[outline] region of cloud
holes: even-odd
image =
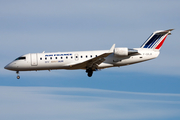
[[[116,119],[161,119],[179,117],[180,108],[180,104],[179,97],[180,99],[180,94],[174,94],[152,93],[141,93],[135,92],[115,91],[95,89],[81,88],[68,88],[46,87],[0,87],[0,94],[1,98],[0,103],[0,115],[1,119],[11,120],[9,119],[19,120],[24,119],[28,120],[33,119],[42,119],[46,120],[51,119],[56,120],[60,119],[67,120],[81,120],[88,119],[86,120],[97,119],[105,119],[109,120]]]
[[[84,1],[80,0],[76,1],[46,1],[38,0],[25,1],[19,0],[17,1],[1,1],[0,8],[1,18],[0,25],[0,40],[1,38],[0,51],[1,60],[0,67],[1,85],[5,85],[28,86],[32,85],[39,86],[75,86],[97,88],[102,88],[135,91],[159,91],[174,92],[178,93],[178,83],[180,67],[179,62],[180,57],[177,54],[180,49],[178,40],[180,21],[179,10],[179,1],[112,1]],[[167,119],[180,118],[179,114],[180,112],[179,94],[149,93],[131,92],[81,88],[66,88],[44,87],[0,87],[0,118],[10,120],[15,119],[19,120],[24,119],[28,120],[50,119],[57,120],[61,119],[65,120],[98,119],[152,119]],[[153,31],[163,29],[176,28],[172,32],[172,36],[168,37],[164,44],[160,55],[157,59],[138,64],[120,68],[114,68],[95,73],[96,75],[89,82],[84,71],[64,71],[64,70],[48,72],[21,72],[22,79],[18,81],[14,81],[15,77],[15,72],[4,70],[4,66],[19,56],[28,53],[36,53],[44,51],[48,52],[65,51],[97,50],[110,49],[113,43],[118,47],[127,47],[131,48],[140,46]],[[101,85],[101,80],[106,82]],[[109,77],[113,80],[109,83]],[[131,77],[135,76],[136,81]],[[144,80],[147,76],[148,80]]]

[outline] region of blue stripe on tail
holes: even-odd
[[[144,46],[143,48],[150,48],[154,46],[160,39],[163,35],[161,35],[155,34],[152,38],[148,40],[148,41]],[[154,43],[155,43],[155,44],[154,45]]]

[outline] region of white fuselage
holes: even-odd
[[[87,69],[83,67],[73,68],[74,63],[75,64],[82,63],[93,58],[102,54],[108,52],[108,50],[101,50],[99,51],[87,51],[67,52],[63,52],[43,53],[32,53],[24,55],[22,56],[26,58],[24,59],[15,60],[6,66],[4,67],[7,69],[15,71],[21,71],[44,70],[63,69]],[[99,64],[97,69],[101,69],[111,67],[117,67],[121,66],[128,65],[149,60],[155,58],[159,55],[159,50],[156,50],[144,48],[135,48],[133,49],[138,51],[138,54],[123,56],[117,56],[113,54],[113,53],[106,57],[104,61],[100,64]]]
[[[16,71],[16,73],[19,74],[19,71],[31,71],[44,70],[65,69],[71,70],[80,69],[85,69],[88,76],[89,77],[91,77],[94,71],[101,69],[112,67],[116,67],[128,65],[137,63],[145,61],[156,58],[159,54],[161,52],[159,52],[165,40],[168,35],[171,35],[171,31],[174,29],[171,29],[167,30],[162,30],[153,32],[150,36],[143,44],[140,48],[138,48],[128,49],[127,47],[119,48],[115,48],[115,44],[109,49],[111,50],[88,51],[65,52],[44,53],[32,53],[24,55],[19,57],[9,64],[4,67],[6,69]],[[18,80],[20,77],[18,74],[17,78]]]

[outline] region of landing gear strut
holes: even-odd
[[[89,69],[86,69],[86,73],[89,73],[87,74],[89,78],[90,77],[91,77],[93,73],[93,70],[91,68],[87,68]]]
[[[20,71],[16,71],[17,77],[17,79],[20,79],[19,72]]]

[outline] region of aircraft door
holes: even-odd
[[[74,54],[76,55],[74,56],[76,61],[80,60],[79,59],[79,58],[78,54]]]
[[[31,66],[37,66],[38,64],[37,58],[37,54],[31,54]]]

